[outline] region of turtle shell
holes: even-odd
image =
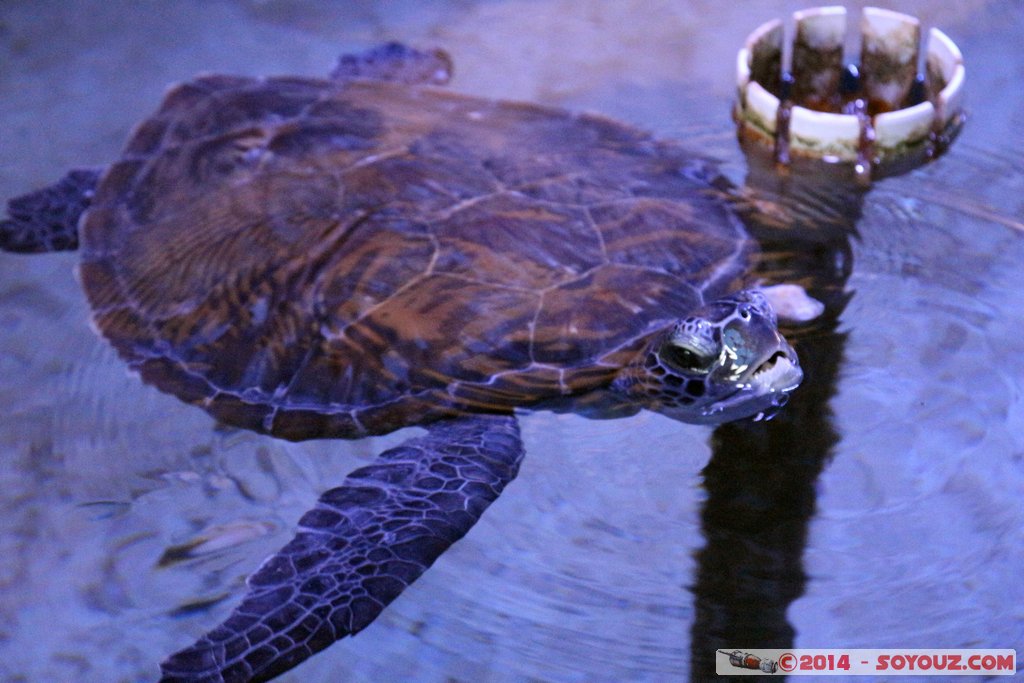
[[[174,87],[155,114],[135,129],[120,160],[108,169],[81,224],[83,250],[82,279],[98,328],[146,381],[208,410],[222,421],[293,439],[376,434],[464,410],[498,411],[604,387],[636,352],[644,336],[736,285],[750,241],[725,199],[708,184],[706,166],[675,147],[608,119],[537,106],[469,97],[434,87],[370,81],[344,83],[298,78],[253,79],[212,76]]]

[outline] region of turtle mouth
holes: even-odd
[[[788,402],[789,394],[798,387],[804,376],[795,353],[789,346],[775,349],[748,374],[737,383],[735,390],[706,407],[702,412],[702,418],[713,422],[725,419],[739,419],[752,416],[755,421],[770,419]]]
[[[748,381],[753,389],[758,393],[773,393],[778,392],[787,393],[793,391],[801,382],[803,374],[793,353],[780,349],[772,353],[769,357],[759,364],[751,374]]]

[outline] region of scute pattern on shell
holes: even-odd
[[[203,407],[226,422],[296,439],[381,432],[466,409],[497,411],[606,385],[644,335],[728,289],[741,274],[748,247],[746,234],[725,201],[702,177],[702,166],[677,149],[613,121],[546,108],[467,97],[432,87],[376,82],[339,83],[295,78],[257,79],[212,76],[173,88],[156,114],[136,129],[121,159],[108,170],[84,219],[82,279],[99,329],[145,380]]]

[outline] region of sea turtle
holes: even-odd
[[[11,201],[0,231],[0,246],[9,251],[81,250],[80,276],[97,328],[144,381],[204,409],[225,423],[287,439],[356,438],[420,424],[427,430],[352,473],[300,519],[298,535],[250,576],[248,595],[225,622],[161,665],[165,681],[267,680],[369,623],[473,524],[516,474],[523,454],[515,413],[520,408],[548,408],[614,415],[652,409],[686,422],[712,423],[773,413],[803,378],[796,355],[779,331],[772,307],[749,271],[756,248],[712,164],[613,120],[538,106],[464,96],[439,88],[451,74],[448,56],[393,44],[342,59],[330,79],[205,76],[171,89],[155,114],[135,128],[120,159],[103,170],[73,171],[55,185]]]

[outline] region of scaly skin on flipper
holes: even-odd
[[[415,438],[382,453],[374,464],[353,471],[342,486],[324,493],[315,507],[300,519],[298,535],[248,579],[249,593],[228,619],[189,648],[178,652],[162,664],[164,683],[179,682],[264,681],[292,667],[342,637],[359,632],[457,540],[465,534],[517,473],[524,452],[515,417],[482,415],[435,423],[427,436]]]
[[[444,85],[450,80],[453,69],[452,61],[448,54],[442,50],[423,51],[414,49],[400,43],[392,42],[377,47],[360,54],[346,54],[341,57],[331,75],[332,79],[343,82],[354,80],[372,80],[411,84],[427,84]]]
[[[10,200],[7,205],[8,219],[0,221],[0,250],[22,253],[36,253],[56,251],[72,251],[78,248],[78,222],[82,214],[88,207],[101,174],[98,169],[75,169],[55,184]]]

